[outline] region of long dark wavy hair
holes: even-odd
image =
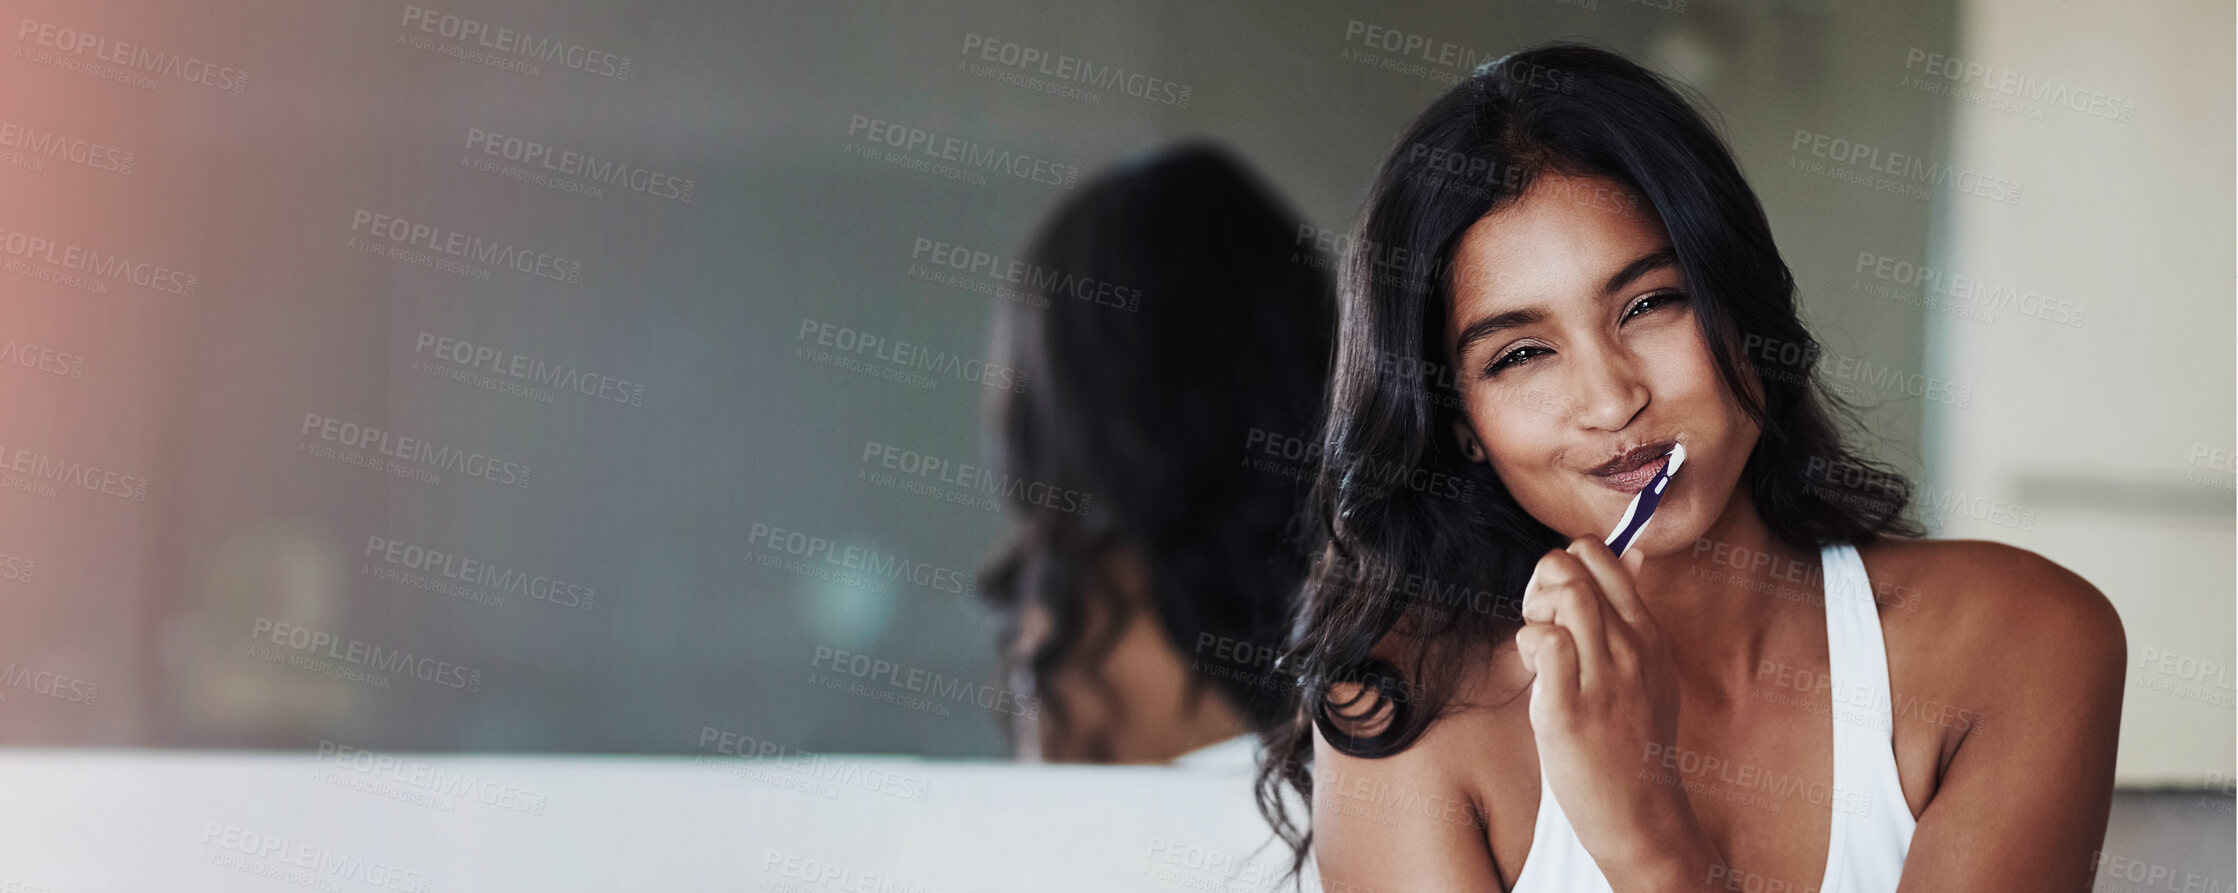
[[[1676,85],[1608,50],[1567,42],[1539,45],[1493,60],[1432,103],[1401,134],[1372,183],[1340,273],[1338,345],[1309,512],[1312,558],[1279,663],[1294,685],[1285,719],[1266,733],[1256,789],[1260,808],[1302,871],[1311,847],[1313,730],[1347,755],[1381,758],[1408,748],[1448,706],[1465,648],[1507,640],[1522,625],[1516,606],[1538,558],[1568,541],[1519,506],[1487,464],[1466,461],[1452,432],[1462,407],[1442,336],[1451,307],[1450,262],[1466,228],[1516,200],[1542,172],[1554,170],[1619,186],[1662,221],[1690,290],[1700,335],[1718,362],[1722,379],[1762,430],[1741,479],[1770,531],[1796,550],[1923,533],[1905,514],[1913,486],[1899,474],[1847,449],[1834,413],[1855,411],[1814,377],[1819,345],[1798,319],[1794,278],[1777,251],[1765,213],[1722,140]],[[1425,468],[1471,482],[1465,500],[1410,486],[1374,469]],[[1403,669],[1370,653],[1394,632],[1409,643]],[[1292,818],[1286,797],[1302,795],[1307,821]],[[1330,688],[1342,684],[1358,692],[1339,703]],[[1454,597],[1489,590],[1494,599]]]
[[[1089,670],[1089,693],[1117,707],[1116,689],[1097,671],[1136,608],[1113,586],[1106,561],[1124,549],[1144,561],[1149,609],[1175,650],[1194,659],[1184,709],[1207,691],[1219,692],[1256,732],[1283,720],[1290,696],[1270,667],[1307,561],[1294,525],[1309,485],[1302,461],[1287,473],[1254,465],[1246,448],[1274,436],[1310,443],[1323,399],[1335,332],[1330,263],[1304,238],[1300,218],[1229,151],[1208,143],[1191,142],[1134,157],[1097,176],[1050,215],[1023,254],[1023,279],[1043,284],[998,309],[993,350],[1031,382],[988,405],[1001,467],[1007,475],[1085,494],[1073,504],[1010,500],[1011,534],[979,576],[982,592],[1008,619],[1000,640],[1007,674],[1032,686],[1042,720],[1064,734],[1075,713],[1046,681],[1065,666]],[[1026,655],[1018,655],[1020,623],[1029,604],[1046,613],[1050,628]],[[1221,643],[1220,652],[1263,650],[1263,665],[1208,660],[1207,640]],[[1112,759],[1109,737],[1082,729],[1088,762]]]

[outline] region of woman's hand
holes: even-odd
[[[1526,624],[1516,637],[1520,658],[1534,673],[1529,715],[1543,771],[1580,841],[1619,890],[1656,886],[1643,880],[1686,873],[1708,844],[1681,785],[1663,782],[1660,755],[1675,744],[1679,705],[1675,670],[1656,623],[1633,587],[1643,556],[1634,550],[1619,561],[1598,538],[1578,537],[1565,549],[1542,556],[1525,590],[1522,611]],[[1618,882],[1618,874],[1631,874],[1644,881],[1633,886]]]

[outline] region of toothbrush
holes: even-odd
[[[1620,556],[1650,520],[1671,477],[1678,472],[1685,459],[1685,446],[1675,443],[1666,463],[1634,497],[1613,532],[1607,538],[1606,543],[1615,555]]]

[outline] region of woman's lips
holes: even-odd
[[[1627,494],[1634,494],[1645,488],[1653,478],[1670,461],[1667,452],[1664,456],[1654,459],[1630,471],[1606,475],[1594,474],[1587,475],[1603,486]]]

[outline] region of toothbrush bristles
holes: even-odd
[[[1663,472],[1666,477],[1673,476],[1679,471],[1685,460],[1686,452],[1683,443],[1674,445],[1667,465]]]

